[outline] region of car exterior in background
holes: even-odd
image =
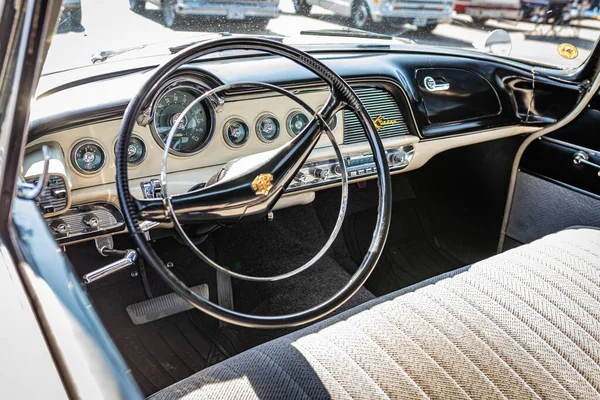
[[[456,0],[455,11],[461,14],[467,14],[471,16],[474,22],[479,23],[484,23],[489,19],[497,19],[518,20],[523,17],[523,13],[521,0]]]
[[[351,18],[353,26],[359,29],[367,29],[369,25],[383,22],[401,24],[406,23],[415,25],[419,29],[425,31],[432,31],[440,23],[451,22],[454,5],[454,0],[294,0],[294,4],[297,14],[308,15],[313,5],[319,6],[332,11],[339,15]]]
[[[81,0],[64,0],[62,4],[62,9],[59,24],[59,28],[63,27],[72,30],[81,26],[82,16]]]
[[[571,2],[571,0],[523,0],[522,3],[523,13],[524,11],[523,19],[530,20],[533,22],[548,22],[549,19],[553,18],[564,10]]]
[[[278,0],[129,0],[131,10],[138,12],[142,11],[145,7],[146,3],[150,3],[161,8],[162,12],[164,25],[170,28],[174,27],[180,24],[185,16],[220,16],[230,20],[252,20],[254,27],[265,27],[270,19],[278,17],[280,14]]]

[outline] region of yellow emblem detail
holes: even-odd
[[[558,46],[557,50],[560,56],[567,59],[574,59],[579,55],[579,51],[578,50],[574,45],[567,43],[563,43]]]
[[[398,120],[389,120],[385,119],[381,114],[373,120],[374,125],[378,131],[380,131],[387,126],[392,125],[394,125],[398,124]]]
[[[252,187],[255,191],[256,195],[262,194],[263,195],[267,195],[273,186],[272,184],[273,176],[270,174],[263,174],[256,176],[252,183]]]

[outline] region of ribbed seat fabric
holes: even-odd
[[[154,395],[152,399],[397,399],[466,399],[470,398],[493,399],[511,398],[516,399],[599,399],[600,384],[600,230],[582,228],[566,230],[454,272],[375,300],[349,311],[284,337],[257,347],[200,372]]]

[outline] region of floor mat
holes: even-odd
[[[144,395],[149,395],[211,365],[238,353],[243,350],[239,336],[230,328],[218,326],[218,321],[197,310],[191,310],[142,325],[134,325],[125,309],[129,305],[148,299],[140,274],[132,276],[131,272],[141,270],[139,265],[111,275],[96,283],[87,286],[87,290],[94,304],[95,309],[122,355]],[[205,283],[214,288],[214,271],[200,262],[186,247],[171,239],[163,239],[154,244],[164,261],[173,263],[172,271],[189,286]],[[99,255],[92,244],[75,247],[67,253],[72,263],[82,270],[77,272],[82,274],[103,265],[113,260]],[[172,292],[153,270],[147,268],[148,289],[155,297]],[[132,243],[118,243],[117,248],[129,248]],[[214,301],[216,296],[214,291],[209,294]]]
[[[313,205],[302,207],[295,207],[277,211],[272,222],[260,222],[237,225],[234,229],[222,229],[214,234],[215,251],[217,259],[221,264],[245,273],[260,276],[279,274],[295,269],[305,263],[317,253],[326,241],[329,233],[324,231]],[[291,278],[275,282],[254,282],[233,280],[235,307],[237,311],[258,315],[283,315],[308,309],[317,305],[331,297],[349,281],[350,275],[339,265],[331,250],[309,269]],[[235,328],[241,335],[246,346],[251,347],[288,333],[299,328],[281,329],[265,329]],[[362,288],[345,304],[335,312],[340,312],[374,298],[371,293]]]
[[[394,203],[390,230],[384,251],[378,265],[365,285],[371,292],[378,296],[403,288],[448,271],[461,267],[461,263],[437,245],[431,230],[429,220],[425,212],[419,209],[415,201],[410,200]],[[369,210],[350,215],[344,225],[344,237],[353,260],[358,263],[364,258],[372,237],[376,215],[376,210]]]
[[[148,395],[183,379],[209,366],[226,359],[239,340],[232,331],[225,331],[216,338],[211,330],[204,329],[201,321],[196,318],[198,311],[191,311],[165,318],[136,329],[121,332],[116,343],[144,394]]]

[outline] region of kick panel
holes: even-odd
[[[518,172],[512,206],[507,229],[507,236],[520,244],[529,243],[545,236],[573,226],[593,226],[600,227],[600,197],[588,194],[578,190],[564,186],[554,181],[524,172]]]

